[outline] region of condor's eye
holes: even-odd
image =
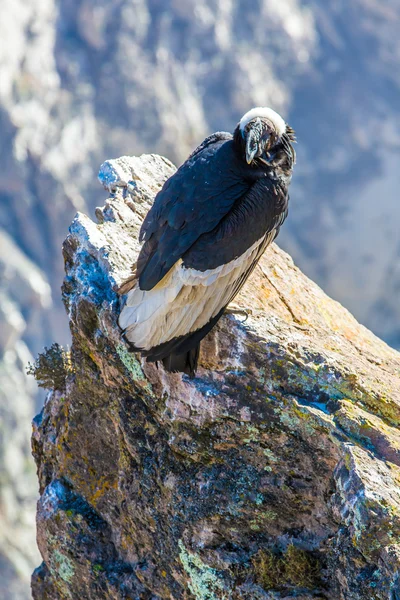
[[[264,133],[263,137],[263,141],[264,141],[266,146],[270,148],[275,147],[280,141],[280,140],[274,132],[268,131]]]

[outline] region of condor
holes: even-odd
[[[167,370],[185,372],[192,376],[196,371],[200,342],[218,321],[227,306],[239,292],[265,250],[276,237],[288,211],[288,189],[295,160],[295,133],[276,112],[266,106],[251,109],[242,117],[233,134],[218,132],[207,138],[165,184],[158,194],[142,225],[139,238],[143,243],[133,276],[124,282],[118,292],[127,297],[119,318],[119,324],[132,350],[140,352],[150,361],[162,361]]]

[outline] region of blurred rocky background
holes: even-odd
[[[395,0],[308,0],[203,0],[58,0],[0,0],[0,92],[0,436],[0,597],[9,600],[29,599],[29,574],[38,561],[34,546],[34,505],[37,492],[29,445],[30,420],[41,401],[25,372],[25,365],[44,346],[55,340],[68,345],[69,335],[59,290],[63,273],[60,245],[77,209],[92,214],[99,190],[96,180],[97,168],[104,159],[124,154],[161,153],[178,163],[212,130],[232,130],[242,114],[254,105],[270,105],[282,113],[298,132],[298,165],[292,188],[291,214],[278,240],[306,273],[349,309],[362,322],[394,346],[400,347],[400,254],[398,189],[400,184],[400,68],[400,4]]]

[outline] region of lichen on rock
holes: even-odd
[[[157,190],[174,169],[164,158],[151,155],[106,162],[99,177],[111,194],[104,207],[96,210],[97,223],[78,213],[64,246],[66,275],[62,292],[72,331],[71,368],[64,376],[64,389],[51,389],[42,412],[34,421],[33,449],[38,469],[41,497],[38,508],[38,542],[44,563],[35,571],[32,587],[35,600],[94,599],[154,599],[239,600],[264,599],[395,600],[400,597],[400,472],[399,457],[400,385],[399,356],[308,280],[276,245],[269,249],[235,303],[250,310],[246,321],[239,315],[226,315],[202,343],[199,371],[193,381],[180,374],[166,373],[161,365],[148,364],[125,347],[117,323],[120,301],[115,289],[129,273],[138,251],[138,230]]]

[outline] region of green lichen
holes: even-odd
[[[278,415],[281,423],[289,429],[292,430],[296,430],[298,429],[300,424],[298,416],[293,414],[290,412],[286,410],[282,411],[278,409],[279,410],[274,412],[278,412]]]
[[[327,432],[327,424],[320,419],[308,409],[304,407],[300,407],[295,401],[282,409],[280,408],[275,410],[279,417],[280,422],[291,431],[303,430],[306,435],[311,437],[322,432]]]
[[[100,564],[94,564],[92,568],[93,572],[96,574],[98,574],[104,571],[104,567]]]
[[[268,458],[269,461],[273,462],[277,462],[278,460],[278,459],[273,453],[270,449],[265,448],[263,451],[264,455]]]
[[[398,427],[400,423],[400,412],[398,404],[393,396],[393,391],[383,380],[379,381],[378,390],[361,377],[354,373],[343,373],[341,379],[331,378],[333,368],[326,363],[318,364],[307,363],[306,367],[286,361],[285,365],[276,359],[275,363],[279,370],[275,374],[274,380],[279,383],[281,379],[287,379],[293,390],[297,389],[301,390],[302,395],[314,395],[316,385],[320,393],[324,393],[332,400],[340,400],[347,399],[356,405],[361,403],[377,416],[385,420],[388,424]],[[332,352],[337,352],[337,348],[332,348]]]
[[[55,571],[60,578],[67,583],[71,583],[75,572],[72,561],[67,557],[57,550],[54,550],[52,558],[52,566]]]
[[[220,574],[214,569],[203,563],[199,556],[188,552],[181,540],[178,543],[180,551],[179,556],[184,569],[190,578],[188,586],[190,590],[197,600],[221,600],[229,598],[223,592],[225,588]]]
[[[256,513],[254,518],[249,521],[249,525],[251,530],[256,531],[265,531],[270,523],[276,520],[278,517],[277,513],[269,509],[267,509],[257,514]],[[256,504],[260,504],[259,503],[256,499]]]
[[[247,437],[243,439],[244,443],[248,444],[252,442],[258,442],[259,440],[260,434],[259,430],[255,427],[251,425],[246,425],[246,429],[248,433]]]
[[[266,381],[265,372],[265,368],[263,367],[262,366],[259,370],[259,380],[260,384],[264,385]]]
[[[261,516],[264,521],[272,521],[278,518],[278,517],[277,513],[272,510],[268,509],[264,511],[263,512]]]
[[[136,358],[134,354],[129,352],[123,344],[117,344],[116,349],[117,353],[124,365],[132,375],[135,380],[141,380],[145,379],[145,377],[139,362]]]
[[[269,550],[261,550],[252,558],[252,563],[256,581],[259,584],[266,590],[279,589],[286,587],[303,588],[313,588],[319,585],[320,567],[319,562],[309,553],[291,544],[283,555],[276,554]]]
[[[134,380],[143,384],[144,383],[146,388],[149,393],[153,393],[152,392],[151,386],[146,379],[140,364],[134,354],[128,351],[126,347],[122,344],[118,344],[116,347],[116,351],[119,357],[124,365],[131,375]]]

